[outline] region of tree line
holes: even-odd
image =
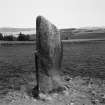
[[[26,35],[20,32],[18,36],[16,37],[12,35],[8,35],[4,36],[2,35],[4,34],[0,33],[0,40],[7,41],[31,41],[32,39],[31,40],[30,35]]]

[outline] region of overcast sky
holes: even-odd
[[[48,19],[59,28],[65,28],[78,27],[97,26],[105,26],[105,0],[0,0],[0,27],[35,27],[35,21],[37,16],[40,15],[41,15],[47,18]]]

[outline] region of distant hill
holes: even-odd
[[[4,28],[0,28],[0,32],[13,32],[26,31],[35,31],[35,28],[12,28],[2,27]]]
[[[105,40],[105,27],[85,27],[83,28],[74,28],[60,29],[61,37],[61,39],[65,40],[72,39],[100,39],[104,38]],[[2,35],[8,35],[19,36],[17,35],[21,32],[26,35],[30,35],[31,40],[34,40],[35,39],[36,29],[34,28],[12,28],[8,27],[10,28],[6,27],[2,27],[4,28],[0,28],[0,32],[4,34]]]
[[[4,28],[0,28],[0,32],[4,34],[2,35],[12,35],[16,36],[21,32],[24,34],[35,34],[36,33],[35,28],[12,28],[8,27],[10,28],[6,27],[2,27]]]
[[[104,38],[105,40],[105,28],[101,27],[103,28],[99,27],[87,27],[85,28],[77,28],[63,29],[60,30],[61,35],[62,39],[99,39]]]

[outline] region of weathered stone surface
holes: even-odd
[[[58,29],[56,27],[43,17],[42,16],[38,16],[36,20],[36,48],[38,56],[38,82],[40,90],[40,92],[42,92],[47,93],[55,89],[56,89],[62,85],[60,81],[61,81],[60,72],[62,57],[62,49],[60,37],[60,33]]]

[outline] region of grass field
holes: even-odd
[[[3,94],[7,92],[9,90],[7,89],[12,89],[19,90],[20,86],[21,85],[25,85],[23,84],[27,85],[28,83],[28,81],[32,81],[35,80],[35,74],[34,59],[34,45],[15,45],[11,46],[11,45],[9,46],[1,46],[0,49],[0,72],[1,70],[0,75],[0,89]],[[32,76],[33,74],[34,76]]]
[[[105,74],[105,43],[104,39],[103,41],[97,41],[93,40],[95,41],[78,42],[66,43],[63,44],[64,50],[64,58],[63,63],[62,65],[64,69],[62,70],[66,70],[69,73],[75,76],[77,75],[88,76],[103,78],[104,78]]]
[[[14,90],[21,90],[28,91],[29,95],[31,90],[35,84],[35,74],[34,55],[35,45],[31,44],[27,44],[25,45],[1,45],[0,48],[0,92],[1,96],[2,96],[13,89]],[[63,42],[63,55],[62,70],[65,74],[69,74],[72,77],[77,76],[90,77],[94,77],[98,78],[105,79],[105,41],[103,40],[98,41],[98,40],[87,41],[71,42]],[[23,87],[25,86],[26,88]]]

